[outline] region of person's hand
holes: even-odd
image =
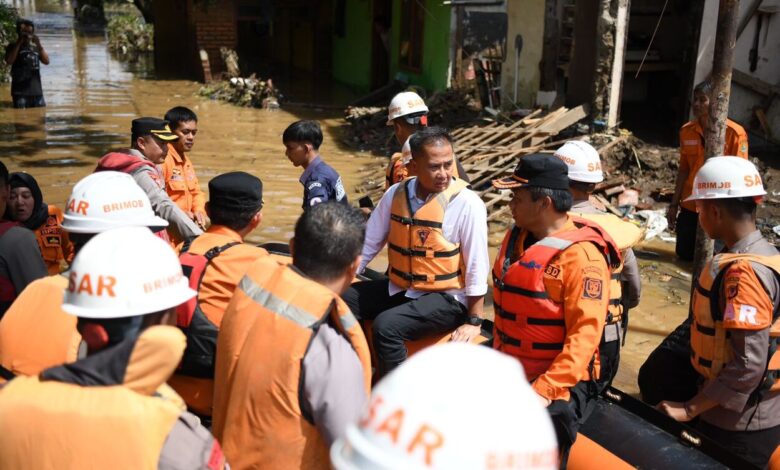
[[[551,404],[551,400],[548,398],[536,393],[538,398],[539,398],[541,405],[545,408],[546,408]]]
[[[454,331],[451,337],[450,341],[457,342],[469,342],[473,338],[481,334],[481,328],[482,327],[468,324],[464,324]]]
[[[694,417],[689,415],[685,408],[685,403],[681,402],[663,401],[656,406],[656,409],[669,416],[679,422],[686,422],[691,421]]]
[[[678,211],[678,204],[672,203],[668,207],[666,216],[669,230],[675,230],[676,226],[676,222]]]
[[[32,42],[34,42],[37,47],[40,48],[41,46],[40,40],[38,36],[34,34],[31,37]]]
[[[201,228],[205,229],[207,224],[208,218],[204,212],[200,211],[195,211],[193,214],[193,219]]]

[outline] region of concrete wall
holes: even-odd
[[[540,80],[539,64],[542,58],[542,47],[544,27],[544,0],[509,0],[506,9],[508,16],[507,53],[502,69],[502,99],[505,104],[513,102],[515,70],[515,55],[514,42],[517,34],[521,34],[523,38],[523,48],[520,57],[518,79],[518,94],[517,101],[521,107],[531,107],[535,102]]]
[[[338,81],[351,86],[360,91],[367,92],[371,84],[371,70],[372,64],[371,60],[373,29],[372,3],[366,0],[346,0],[345,36],[341,38],[334,34],[333,43],[333,77]]]
[[[400,2],[396,1],[393,5],[392,32],[391,47],[392,51],[391,76],[395,77],[399,75],[410,83],[432,91],[446,89],[449,71],[451,6],[442,5],[441,0],[419,0],[424,2],[426,12],[424,22],[422,64],[421,73],[414,73],[400,68],[398,64],[401,19]]]
[[[736,43],[734,68],[772,85],[780,85],[780,11],[763,20],[759,40],[757,70],[751,73],[749,69],[749,53],[753,45],[757,24],[757,16],[752,18]],[[711,71],[715,36],[717,24],[718,1],[709,1],[705,3],[696,69],[695,84],[704,80]],[[748,128],[753,118],[753,107],[762,105],[767,98],[732,82],[729,113],[731,118]],[[776,97],[772,106],[766,113],[774,139],[780,139],[780,101]],[[740,3],[740,21],[752,2],[744,1]],[[780,7],[780,0],[764,0],[763,5]]]

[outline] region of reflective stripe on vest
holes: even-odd
[[[442,227],[444,216],[450,201],[469,185],[460,179],[454,179],[446,190],[434,196],[412,215],[408,191],[412,178],[397,187],[392,202],[388,240],[389,276],[392,282],[401,288],[412,288],[423,291],[435,292],[453,289],[462,289],[465,285],[465,271],[459,245],[451,242],[444,237]]]
[[[589,242],[595,244],[604,255],[608,264],[615,256],[619,257],[616,246],[590,223],[574,218],[578,229],[558,233],[535,243],[526,250],[518,260],[511,262],[511,257],[520,238],[521,230],[515,226],[507,234],[493,266],[495,323],[496,337],[493,347],[520,359],[530,381],[547,370],[554,359],[562,350],[566,336],[563,306],[550,299],[544,284],[544,274],[550,262],[564,250],[576,243]]]
[[[723,326],[723,311],[720,306],[722,279],[729,267],[738,261],[751,262],[763,265],[771,269],[780,282],[780,255],[769,256],[724,253],[715,256],[703,269],[695,285],[692,310],[694,320],[691,329],[691,363],[698,373],[707,379],[712,379],[718,376],[724,365],[733,359],[733,353],[728,342],[730,335],[729,329]],[[768,364],[764,379],[758,389],[754,392],[759,399],[762,392],[780,390],[780,354],[777,350],[780,342],[780,305],[775,305],[770,333]]]
[[[302,275],[292,266],[269,262],[255,263],[239,284],[225,318],[225,328],[220,334],[220,352],[238,354],[233,365],[224,365],[224,355],[220,360],[217,372],[217,390],[224,390],[227,396],[215,400],[214,416],[227,458],[235,468],[329,468],[328,448],[305,405],[301,367],[316,332],[325,323],[338,330],[354,349],[363,368],[366,390],[370,387],[370,356],[365,338],[356,319],[336,293]],[[232,321],[240,317],[240,331],[231,329]],[[222,370],[233,370],[222,384]]]

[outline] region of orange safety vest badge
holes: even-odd
[[[533,380],[546,371],[563,348],[566,336],[563,305],[552,300],[544,285],[544,274],[560,276],[560,269],[552,265],[551,261],[563,251],[576,243],[590,242],[597,246],[611,268],[621,263],[620,252],[611,238],[594,223],[585,219],[571,217],[578,229],[560,232],[538,241],[524,251],[521,257],[512,263],[511,257],[523,231],[515,226],[506,234],[493,268],[495,327],[494,348],[520,359],[529,380]],[[604,295],[601,280],[587,279],[582,297],[597,299]]]
[[[318,328],[325,323],[339,330],[355,350],[363,368],[366,391],[370,388],[371,366],[368,346],[360,326],[346,305],[336,293],[300,274],[294,267],[264,260],[253,265],[236,288],[233,300],[224,317],[219,339],[214,412],[215,434],[220,437],[227,460],[238,469],[256,466],[264,468],[329,468],[328,448],[303,404],[301,366]],[[240,327],[235,331],[230,328],[238,316],[251,319],[248,323],[236,322]]]
[[[63,219],[63,214],[61,210],[55,206],[49,204],[48,209],[49,215],[44,223],[34,231],[41,251],[43,259],[47,266],[48,271],[50,275],[59,274],[62,270],[61,262],[69,261],[68,256],[73,254],[67,234],[62,228],[61,223]]]
[[[730,328],[758,329],[770,327],[769,358],[764,379],[758,389],[754,392],[759,400],[764,392],[780,390],[780,353],[777,348],[780,343],[780,305],[773,305],[772,318],[757,318],[757,307],[746,304],[735,306],[733,301],[739,293],[741,279],[723,279],[732,266],[742,263],[745,270],[752,272],[751,262],[768,267],[780,282],[780,255],[770,256],[724,253],[715,256],[703,269],[695,285],[692,308],[693,322],[691,329],[691,363],[698,373],[707,379],[714,379],[726,364],[734,358],[728,340]],[[724,300],[721,291],[726,291]]]
[[[390,227],[388,238],[389,276],[391,281],[398,286],[407,289],[412,288],[423,291],[436,292],[452,289],[462,289],[465,285],[465,271],[459,245],[451,242],[443,236],[443,219],[450,201],[469,185],[462,180],[454,178],[446,190],[434,196],[412,215],[408,197],[408,190],[411,178],[397,188],[392,200]]]

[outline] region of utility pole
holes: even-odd
[[[712,93],[709,97],[709,113],[707,129],[705,131],[705,160],[723,153],[725,142],[734,53],[737,35],[740,0],[720,0],[719,5],[716,34],[714,48],[712,72],[710,78],[712,85]],[[705,264],[713,256],[713,243],[699,225],[697,231],[697,237],[694,255],[694,283]]]

